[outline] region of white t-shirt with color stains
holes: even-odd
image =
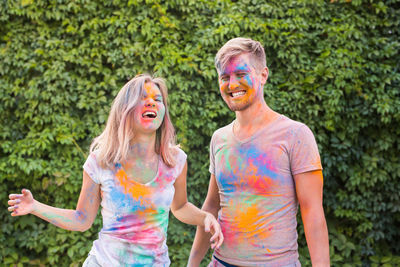
[[[156,177],[148,183],[142,184],[129,179],[120,164],[116,164],[114,170],[101,168],[97,162],[95,152],[90,154],[83,167],[93,181],[101,186],[101,210],[103,221],[103,226],[97,238],[94,242],[90,254],[95,256],[98,262],[103,266],[169,266],[170,262],[166,243],[169,211],[175,193],[174,182],[181,173],[186,161],[186,154],[178,148],[175,167],[171,168],[164,164],[160,156]]]

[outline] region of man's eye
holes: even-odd
[[[229,80],[229,77],[225,76],[224,76],[220,78],[222,79],[221,80],[225,82]]]
[[[244,77],[245,75],[246,77],[246,73],[239,73],[236,75],[240,78]]]
[[[162,99],[158,98],[154,100],[157,102],[162,102]]]

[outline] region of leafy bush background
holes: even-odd
[[[231,121],[234,114],[227,109],[219,95],[213,61],[215,53],[230,37],[245,36],[261,41],[264,45],[271,74],[264,93],[268,104],[277,111],[308,124],[315,133],[323,161],[325,181],[324,202],[330,233],[331,259],[333,266],[398,266],[400,250],[400,165],[399,161],[400,105],[400,0],[376,1],[320,1],[316,0],[280,1],[247,0],[237,1],[178,0],[162,1],[155,0],[105,1],[30,0],[14,1],[0,1],[0,141],[0,219],[0,262],[11,266],[15,264],[74,266],[83,262],[101,226],[100,215],[90,230],[84,233],[69,232],[55,227],[33,216],[12,218],[6,209],[7,195],[24,187],[30,188],[37,200],[60,207],[75,208],[80,190],[82,168],[91,140],[101,132],[107,117],[112,99],[125,82],[137,73],[154,72],[167,78],[170,92],[171,112],[180,143],[189,156],[188,192],[190,201],[201,207],[208,185],[208,144],[213,131]],[[194,227],[181,224],[171,217],[168,240],[172,266],[184,266],[193,240]],[[311,266],[301,224],[299,224],[299,248],[303,265]]]

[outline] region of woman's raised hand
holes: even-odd
[[[211,245],[211,249],[215,249],[219,248],[222,244],[224,239],[223,236],[220,225],[213,215],[211,213],[207,213],[207,214],[204,220],[204,228],[205,232],[209,232],[213,235],[212,236],[210,240]]]
[[[34,208],[34,203],[35,201],[30,191],[26,189],[22,189],[22,194],[10,194],[9,197],[8,205],[9,205],[8,209],[11,213],[11,216],[19,216],[28,214],[32,212]]]

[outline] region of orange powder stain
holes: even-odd
[[[323,176],[322,171],[318,171],[317,173],[318,177],[321,182],[322,184],[324,180]]]
[[[149,217],[157,215],[157,211],[154,209],[150,207],[146,207],[146,209],[144,210],[138,210],[137,213],[138,217],[141,218],[147,218],[145,217],[149,218]]]
[[[258,168],[253,162],[249,162],[249,165],[244,176],[246,177],[248,185],[249,188],[253,189],[256,194],[259,195],[267,195],[273,193],[271,194],[275,193],[270,191],[273,186],[274,180],[269,177],[257,175],[258,171],[257,173]]]
[[[252,162],[254,161],[249,161],[248,164],[249,164],[247,168],[246,169],[246,174],[257,174],[258,172],[258,167]]]
[[[124,193],[127,194],[131,195],[134,199],[138,200],[139,198],[144,197],[152,193],[152,190],[144,185],[135,182],[130,180],[124,170],[120,169],[115,175],[120,184],[124,189]]]
[[[244,212],[239,210],[237,216],[236,220],[238,221],[238,227],[242,229],[246,229],[248,231],[256,231],[259,226],[257,223],[258,215],[259,211],[258,211],[257,207],[253,206],[251,207],[250,207],[246,210]]]
[[[263,227],[261,222],[260,219],[261,219],[259,215],[260,214],[260,210],[255,206],[251,206],[247,208],[242,210],[237,210],[236,216],[235,220],[239,223],[237,225],[239,229],[238,230],[245,233],[249,233],[252,235],[247,237],[251,239],[253,239],[254,238],[258,240],[266,238],[270,235],[269,231],[265,231],[265,227]],[[253,241],[256,242],[256,240],[250,240],[251,243]]]

